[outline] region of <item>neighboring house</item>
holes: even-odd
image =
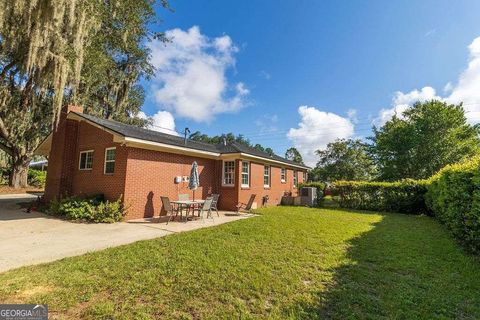
[[[89,195],[101,193],[109,200],[117,200],[121,195],[128,209],[126,220],[160,215],[162,210],[160,196],[169,196],[173,201],[177,199],[179,193],[193,194],[188,188],[188,179],[193,161],[198,163],[200,186],[195,192],[195,197],[204,199],[208,194],[220,193],[219,209],[234,210],[238,202],[247,202],[251,194],[256,194],[256,205],[261,206],[262,197],[268,195],[270,204],[279,204],[285,192],[296,194],[296,185],[305,180],[308,167],[237,143],[214,145],[185,139],[180,137],[83,114],[81,107],[69,106],[63,109],[57,129],[44,140],[37,150],[38,154],[49,155],[49,161],[45,197],[47,201],[67,195]],[[176,177],[182,177],[182,182],[177,184]]]

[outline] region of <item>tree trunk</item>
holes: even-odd
[[[24,156],[19,159],[13,159],[12,171],[10,175],[10,180],[9,182],[10,186],[16,189],[22,188],[26,188],[28,186],[27,179],[28,175],[28,171],[30,160],[25,156]]]

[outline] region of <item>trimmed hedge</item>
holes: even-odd
[[[407,179],[402,181],[392,182],[372,182],[350,181],[337,181],[332,186],[332,191],[334,198],[338,203],[340,207],[361,210],[370,210],[386,212],[398,212],[412,214],[423,214],[430,213],[425,203],[425,195],[427,191],[428,182],[424,180],[417,180]]]
[[[441,223],[445,224],[455,237],[469,250],[477,254],[480,254],[480,157],[476,157],[470,161],[447,166],[442,169],[430,179],[426,201],[428,206],[433,212],[435,216]]]
[[[300,183],[298,187],[299,191],[302,187],[315,187],[317,190],[317,202],[319,206],[320,206],[324,196],[324,190],[326,185],[324,183],[320,182],[302,182],[304,183]]]

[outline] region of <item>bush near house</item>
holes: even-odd
[[[103,196],[99,195],[85,199],[83,199],[76,197],[69,197],[57,200],[51,202],[46,212],[53,215],[61,216],[69,220],[102,223],[114,223],[122,220],[125,214],[125,209],[120,198],[116,201],[112,202],[108,201],[103,201]]]
[[[300,189],[304,187],[315,187],[317,190],[317,200],[319,207],[321,204],[323,199],[325,186],[326,186],[324,183],[320,182],[302,182],[304,183],[300,183],[298,187]]]
[[[29,186],[33,186],[41,188],[45,187],[46,180],[46,176],[47,172],[45,171],[38,170],[34,169],[29,169],[28,174],[28,184]]]
[[[456,238],[469,250],[475,253],[480,253],[480,156],[470,161],[447,166],[442,169],[430,179],[430,183],[426,197],[426,201],[428,206],[433,212],[436,218],[448,227]]]
[[[332,192],[335,199],[341,207],[346,208],[364,210],[371,210],[385,212],[396,212],[412,214],[426,214],[430,212],[425,203],[425,195],[427,191],[428,180],[417,180],[407,179],[402,181],[392,182],[374,182],[352,181],[337,181],[332,186]]]

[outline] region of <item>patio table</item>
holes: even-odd
[[[194,208],[198,206],[203,204],[206,201],[204,200],[175,200],[177,201],[172,201],[170,202],[180,207],[180,209],[181,211],[183,207],[187,208],[186,220],[186,222],[188,218],[188,214],[191,208]],[[192,219],[194,216],[194,209],[192,212]]]

